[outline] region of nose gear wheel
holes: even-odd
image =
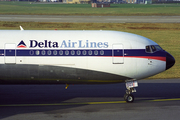
[[[134,101],[134,97],[133,94],[125,94],[124,96],[124,100],[128,103],[132,103]]]

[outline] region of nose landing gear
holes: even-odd
[[[132,93],[136,92],[136,89],[133,87],[138,87],[138,85],[137,81],[133,80],[129,81],[126,81],[126,89],[127,87],[126,94],[124,96],[124,100],[128,103],[132,103],[134,101],[134,97]]]

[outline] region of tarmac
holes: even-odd
[[[0,119],[3,120],[36,120],[34,119],[43,120],[90,120],[94,119],[103,120],[111,120],[109,119],[118,120],[120,119],[125,120],[168,120],[172,119],[175,120],[179,120],[180,116],[180,93],[179,89],[180,83],[180,79],[163,79],[159,80],[145,80],[139,81],[139,86],[137,89],[137,93],[134,93],[135,99],[134,103],[127,103],[122,99],[126,89],[124,83],[118,84],[92,85],[70,85],[66,91],[65,85],[0,85]]]
[[[77,23],[180,23],[180,16],[70,16],[52,15],[0,15],[0,21],[9,21],[26,22],[56,22]]]

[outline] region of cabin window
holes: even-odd
[[[57,55],[57,51],[55,49],[53,52],[53,55]]]
[[[104,55],[104,51],[102,49],[100,52],[100,55]]]
[[[63,51],[61,49],[59,52],[59,55],[63,55]]]
[[[77,55],[80,55],[81,53],[81,51],[79,49],[77,52]]]
[[[49,49],[47,53],[49,55],[51,55],[51,51]]]
[[[84,55],[86,55],[86,51],[84,49],[83,54]]]
[[[28,53],[30,53],[30,55],[34,55],[34,51],[32,50]]]
[[[39,50],[36,50],[36,55],[39,55],[40,51],[39,53]]]
[[[41,51],[42,56],[43,55],[47,54],[46,53],[45,50]]]
[[[98,55],[98,51],[96,49],[94,52],[95,55]]]
[[[67,49],[65,52],[65,55],[69,55],[69,51]]]
[[[75,55],[75,51],[73,49],[71,52],[71,55]]]
[[[89,55],[92,55],[92,51],[90,49],[88,52]]]

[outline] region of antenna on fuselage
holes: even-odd
[[[22,26],[20,26],[20,30],[24,30]]]

